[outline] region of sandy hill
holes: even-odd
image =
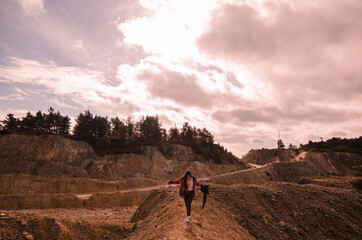
[[[251,166],[252,168],[242,170],[231,173],[222,174],[211,178],[210,181],[214,183],[230,185],[231,184],[247,183],[252,184],[261,184],[269,182],[298,182],[301,178],[306,177],[336,175],[345,175],[354,166],[358,166],[362,165],[362,156],[354,153],[338,152],[310,152],[294,150],[253,150],[243,157],[242,161]]]
[[[36,239],[48,239],[50,232],[54,239],[171,239],[179,240],[186,239],[300,239],[361,239],[362,233],[361,221],[362,217],[361,191],[349,188],[338,188],[328,187],[312,184],[301,185],[293,183],[269,183],[262,185],[250,185],[242,184],[230,186],[218,185],[212,185],[205,209],[201,209],[202,201],[201,193],[198,194],[193,203],[191,224],[185,222],[185,207],[182,199],[178,197],[176,189],[170,188],[153,191],[138,208],[86,210],[53,210],[3,211],[1,219],[0,232],[1,239],[14,239],[9,236],[25,237],[24,232],[31,235]]]
[[[324,151],[317,152],[315,151],[305,151],[297,149],[293,150],[289,149],[259,149],[257,150],[251,150],[242,158],[242,162],[247,163],[258,165],[264,165],[269,163],[278,162],[296,162],[306,160],[317,161],[322,162],[329,161],[331,165],[335,165],[337,171],[345,172],[349,170],[353,166],[361,163],[362,156],[355,153],[342,152]]]
[[[130,221],[138,223],[136,230],[131,235],[130,239],[359,239],[362,233],[361,193],[351,189],[325,188],[315,185],[301,185],[289,183],[271,183],[263,185],[243,185],[225,186],[213,185],[206,207],[201,209],[201,198],[196,199],[193,206],[192,221],[191,225],[185,222],[184,204],[173,191],[160,191],[152,193],[141,205]]]
[[[307,152],[292,150],[252,150],[239,162],[217,165],[203,159],[188,147],[170,144],[166,146],[167,157],[154,147],[145,147],[142,154],[125,154],[99,157],[87,143],[51,136],[40,137],[34,136],[10,135],[0,137],[0,239],[203,239],[362,239],[362,203],[362,156],[349,153],[323,152]],[[186,212],[183,200],[178,197],[178,186],[165,186],[166,180],[179,177],[186,169],[190,169],[194,175],[210,186],[210,193],[205,208],[201,210],[202,194],[198,192],[192,207],[192,223],[185,223]]]
[[[164,144],[163,149],[168,153],[167,157],[155,147],[149,146],[143,148],[143,154],[127,154],[98,156],[88,143],[71,140],[57,136],[36,136],[11,134],[0,137],[0,172],[1,176],[0,193],[13,194],[35,193],[96,192],[103,188],[108,191],[161,184],[170,179],[178,178],[188,169],[200,178],[208,177],[246,168],[244,163],[238,161],[221,164],[215,164],[194,153],[190,147],[176,144]]]

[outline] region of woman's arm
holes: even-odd
[[[200,183],[200,181],[199,183],[195,177],[195,185],[201,187],[204,185]]]
[[[176,179],[178,180],[172,180],[168,182],[170,184],[168,185],[173,184],[180,184],[181,183],[180,179]]]

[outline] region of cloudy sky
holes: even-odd
[[[279,130],[285,145],[292,143],[296,145],[321,138],[338,137],[359,137],[362,132],[362,0],[306,0],[302,1],[270,0],[109,0],[102,1],[92,0],[0,0],[0,120],[4,119],[8,112],[23,117],[28,110],[46,112],[50,106],[73,118],[88,108],[92,113],[104,116],[125,118],[130,115],[135,120],[144,115],[159,115],[166,129],[175,124],[180,128],[185,121],[200,128],[205,127],[215,135],[215,139],[239,157],[252,148],[275,148]]]

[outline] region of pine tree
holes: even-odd
[[[6,133],[15,133],[19,132],[20,125],[20,121],[19,119],[14,117],[14,114],[9,113],[6,117],[2,122],[5,125],[3,126]]]

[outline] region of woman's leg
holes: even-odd
[[[193,196],[192,192],[185,192],[185,201],[187,212],[187,216],[190,216],[191,212],[191,206],[193,198]]]
[[[189,210],[188,209],[188,205],[189,195],[186,191],[184,194],[184,199],[187,212],[187,214],[188,214]],[[190,215],[188,215],[186,215],[188,216]]]

